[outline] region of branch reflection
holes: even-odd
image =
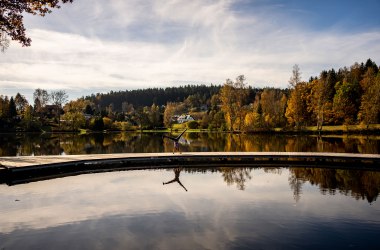
[[[380,172],[353,170],[333,169],[313,168],[290,168],[289,183],[290,186],[293,191],[296,202],[300,200],[302,192],[302,187],[306,182],[319,187],[321,194],[325,195],[326,194],[334,195],[337,191],[342,194],[353,197],[358,200],[361,199],[365,199],[370,203],[374,202],[378,197],[380,190]]]
[[[245,184],[247,180],[251,180],[252,176],[251,178],[250,172],[252,171],[252,168],[248,168],[240,167],[239,168],[233,167],[221,167],[220,170],[222,173],[223,178],[225,182],[226,182],[228,186],[236,184],[236,187],[240,190],[245,190],[246,185]]]

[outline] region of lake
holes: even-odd
[[[245,166],[202,168],[172,168],[110,172],[65,177],[10,186],[4,184],[0,186],[0,249],[277,249],[281,248],[292,249],[378,249],[377,237],[380,233],[380,206],[377,199],[380,191],[380,171],[376,168],[372,171],[349,169],[308,167],[310,168],[287,166],[249,167]],[[173,144],[160,133],[45,134],[1,134],[0,139],[0,156],[120,153],[169,152],[173,151]],[[204,151],[231,151],[338,152],[380,154],[380,136],[331,135],[322,137],[312,136],[231,134],[225,133],[185,133],[180,142],[180,149],[185,152]]]
[[[0,185],[0,249],[280,249],[378,249],[378,237],[380,233],[380,205],[377,200],[380,189],[380,172],[332,169],[268,167],[264,168],[230,167],[191,169],[176,168],[152,170],[139,170],[90,174],[61,178],[12,186]]]
[[[121,133],[61,134],[28,134],[24,133],[18,134],[4,134],[0,135],[0,156],[39,155],[84,154],[115,153],[136,153],[169,152],[173,151],[173,145],[170,140],[162,138],[163,133],[128,133]],[[180,150],[190,152],[209,151],[254,151],[258,152],[269,151],[292,152],[323,152],[360,153],[379,154],[380,150],[380,136],[359,136],[349,135],[321,136],[323,137],[304,135],[263,135],[241,134],[219,133],[185,133],[180,142]]]

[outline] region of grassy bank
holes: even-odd
[[[362,125],[345,125],[327,126],[323,126],[321,130],[319,131],[317,126],[310,126],[300,127],[299,129],[291,128],[284,128],[264,129],[260,129],[252,131],[222,131],[228,133],[270,133],[277,133],[282,134],[280,133],[298,134],[302,133],[311,134],[320,134],[318,133],[325,134],[380,134],[380,124],[372,124],[368,126]],[[143,130],[143,132],[163,132],[167,133],[172,132],[178,132],[182,131],[187,127],[180,124],[174,124],[172,129],[156,130]],[[219,130],[196,129],[188,129],[187,132],[222,132]]]
[[[187,129],[187,132],[193,133],[208,132],[240,133],[248,133],[252,134],[259,133],[265,134],[266,133],[271,134],[275,133],[282,134],[326,134],[324,135],[333,134],[363,134],[370,135],[368,134],[379,135],[380,133],[380,124],[372,124],[368,126],[362,125],[347,125],[327,126],[323,126],[321,130],[318,130],[317,126],[308,126],[297,128],[284,128],[262,129],[257,129],[250,131],[223,131],[219,130],[199,129]],[[58,130],[54,127],[45,126],[42,131],[48,133],[62,133],[73,132],[83,134],[95,132],[140,132],[140,128],[135,127],[130,130],[125,131],[119,130],[114,130],[94,131],[87,129],[81,129],[78,131],[68,131]],[[147,130],[142,130],[142,132],[147,133],[178,133],[186,129],[186,124],[174,124],[172,129],[168,128],[153,129]],[[23,131],[18,131],[19,133]]]
[[[365,133],[363,134],[370,133],[380,133],[380,124],[372,124],[367,127],[366,125],[350,125],[330,126],[323,126],[321,132],[322,133],[361,133],[359,134]],[[316,126],[312,126],[308,127],[305,127],[305,130],[310,132],[317,133],[318,133],[318,130]]]
[[[345,125],[327,126],[323,126],[321,130],[320,129],[319,131],[317,126],[310,126],[300,127],[299,129],[293,128],[276,128],[270,131],[259,131],[262,132],[266,132],[289,133],[300,133],[319,134],[317,133],[326,134],[380,134],[380,124],[372,124],[367,127],[366,125]]]

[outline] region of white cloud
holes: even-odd
[[[241,74],[245,75],[249,83],[258,86],[267,86],[286,87],[294,63],[299,64],[305,80],[325,69],[342,67],[371,58],[376,61],[380,61],[380,32],[376,31],[351,34],[343,33],[338,30],[313,31],[288,23],[284,19],[282,23],[270,21],[270,16],[276,12],[243,15],[231,9],[234,1],[184,1],[180,0],[164,1],[127,1],[115,0],[110,2],[81,0],[66,6],[44,19],[32,17],[28,19],[30,28],[29,33],[33,40],[31,48],[22,48],[14,43],[8,51],[0,56],[0,86],[4,83],[14,83],[25,89],[44,87],[49,89],[64,88],[70,91],[81,91],[86,94],[92,93],[94,89],[112,90],[167,86],[179,82],[209,83],[220,84],[227,78],[233,78]],[[268,9],[277,12],[278,8]]]

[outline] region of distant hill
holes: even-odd
[[[198,95],[205,100],[209,100],[211,96],[218,93],[221,87],[220,85],[212,85],[208,86],[204,85],[188,85],[184,86],[177,87],[157,88],[153,88],[133,90],[117,91],[118,92],[113,91],[103,94],[98,94],[84,97],[86,99],[92,101],[97,106],[99,105],[102,109],[113,103],[114,111],[121,111],[123,101],[129,103],[127,104],[131,104],[135,107],[151,106],[153,103],[160,106],[162,105],[166,105],[167,102],[181,102],[185,100],[188,96],[193,95]]]
[[[103,94],[94,94],[90,96],[86,96],[85,99],[92,101],[96,105],[103,109],[113,103],[114,111],[121,111],[122,103],[126,102],[133,105],[135,107],[139,107],[150,106],[154,103],[159,106],[168,104],[166,102],[181,102],[191,95],[197,95],[203,100],[210,100],[213,95],[218,93],[222,85],[212,85],[208,86],[204,85],[185,85],[187,86],[160,88],[153,88],[133,90],[117,91],[113,91]],[[256,90],[250,89],[251,95],[255,96]]]

